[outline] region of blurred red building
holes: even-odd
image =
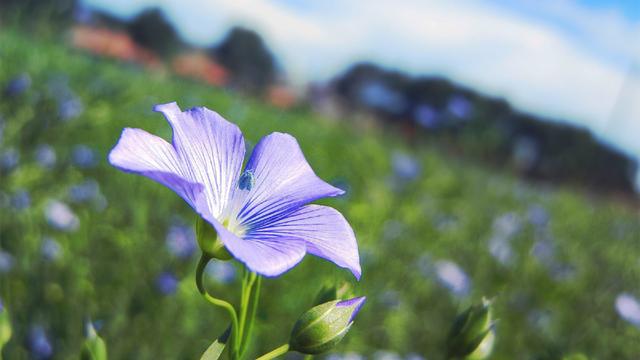
[[[295,93],[289,88],[285,86],[281,85],[273,85],[268,88],[266,96],[267,100],[270,104],[279,108],[286,109],[290,108],[295,105],[297,101],[297,97]]]
[[[171,63],[171,69],[177,74],[189,78],[206,82],[208,84],[216,86],[222,86],[226,84],[228,80],[228,73],[226,69],[214,61],[208,56],[202,52],[196,51],[197,52],[188,53],[176,56]]]
[[[99,55],[114,58],[125,61],[141,64],[147,67],[156,68],[161,67],[161,63],[157,56],[148,50],[141,47],[136,44],[127,33],[120,31],[103,28],[97,28],[79,25],[73,28],[71,34],[71,40],[74,47]]]

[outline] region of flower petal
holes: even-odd
[[[204,193],[209,208],[214,217],[219,217],[228,203],[234,187],[236,187],[245,152],[244,140],[240,129],[215,112],[203,107],[198,107],[182,112],[175,102],[174,102],[155,106],[154,110],[162,113],[171,125],[174,133],[173,144],[187,179],[193,182],[200,183],[204,186]]]
[[[203,185],[184,178],[182,167],[173,147],[163,139],[140,129],[125,128],[118,142],[108,155],[109,162],[114,166],[124,171],[138,174],[152,179],[168,187],[177,193],[195,209],[196,197],[203,191]]]
[[[264,276],[273,277],[278,276],[292,268],[300,262],[304,256],[306,250],[304,241],[298,239],[281,237],[274,239],[266,239],[258,237],[242,239],[229,231],[208,213],[201,210],[200,215],[212,225],[213,225],[217,232],[219,237],[227,249],[234,257],[243,263],[252,271]]]
[[[267,239],[271,241],[279,238],[303,240],[306,244],[306,249],[308,253],[321,257],[330,261],[341,267],[349,269],[359,281],[361,270],[357,244],[353,230],[343,216],[336,210],[327,206],[313,205],[308,205],[300,208],[286,217],[276,221],[267,226],[250,232],[246,237]]]
[[[345,192],[321,180],[313,171],[307,162],[296,140],[290,135],[282,133],[273,133],[261,139],[255,148],[244,172],[251,172],[254,182],[249,191],[237,190],[235,196],[244,196],[244,201],[233,200],[242,205],[237,214],[237,218],[249,231],[264,226],[273,221],[283,217],[287,214],[310,202],[324,197],[341,195]]]

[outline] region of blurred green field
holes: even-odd
[[[565,189],[530,184],[451,157],[426,143],[409,148],[398,134],[380,129],[359,129],[348,121],[330,121],[303,109],[283,111],[238,94],[82,54],[70,48],[3,29],[0,34],[0,83],[3,87],[20,74],[27,73],[31,84],[21,95],[2,94],[0,114],[4,121],[0,152],[17,151],[20,156],[16,168],[0,170],[0,249],[13,257],[13,267],[0,274],[0,296],[11,315],[15,334],[3,352],[6,359],[28,359],[28,335],[33,326],[42,326],[50,338],[56,359],[76,358],[82,343],[84,320],[90,318],[99,322],[112,359],[197,359],[214,337],[224,330],[228,321],[225,313],[208,305],[197,293],[193,277],[197,255],[182,260],[169,253],[165,239],[173,223],[193,224],[196,215],[175,193],[151,181],[115,170],[105,160],[123,127],[139,127],[169,139],[171,131],[161,115],[151,111],[153,104],[176,101],[184,108],[205,105],[238,124],[251,144],[274,130],[294,134],[317,175],[349,191],[344,198],[322,201],[340,210],[352,224],[359,242],[363,268],[362,281],[354,284],[356,293],[369,298],[348,336],[334,352],[382,356],[385,350],[406,357],[413,353],[429,359],[442,359],[444,338],[457,311],[484,296],[494,297],[498,321],[495,359],[556,359],[567,353],[582,352],[595,359],[634,359],[640,354],[640,330],[616,315],[614,303],[619,293],[640,294],[640,222],[637,208]],[[296,317],[309,307],[318,289],[328,281],[354,281],[351,275],[322,260],[308,257],[297,267],[280,278],[265,280],[252,354],[258,355],[286,341]],[[44,216],[54,199],[68,204],[80,222],[73,231],[57,230]],[[210,288],[224,298],[239,300],[239,279],[227,284],[210,276]],[[101,196],[79,201],[69,189],[90,179],[98,183]],[[158,276],[168,270],[180,280],[174,295],[164,295],[157,289]],[[61,113],[61,87],[72,92],[83,110],[69,116]],[[446,261],[453,261],[470,277],[467,283],[446,287],[437,275],[457,276]],[[49,169],[36,161],[36,148],[44,143],[55,149],[57,162]],[[79,166],[73,160],[81,143],[95,152],[96,166]],[[54,238],[60,246],[60,256],[53,260],[43,257],[44,238]],[[406,166],[418,174],[402,174]]]

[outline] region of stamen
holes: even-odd
[[[238,182],[239,189],[244,190],[250,191],[253,187],[255,183],[255,177],[252,171],[250,170],[245,170],[241,175]]]

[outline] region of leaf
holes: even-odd
[[[231,326],[229,326],[222,335],[219,336],[208,348],[204,353],[200,359],[201,360],[218,360],[222,354],[225,348],[227,340],[228,340],[231,328]]]

